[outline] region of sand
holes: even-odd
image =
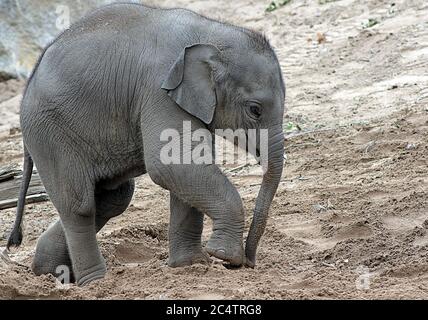
[[[25,242],[9,255],[15,264],[0,262],[0,298],[73,299],[300,299],[391,299],[428,298],[428,22],[428,3],[421,1],[381,1],[343,0],[321,4],[317,1],[294,1],[270,13],[264,11],[270,1],[237,0],[233,1],[157,1],[155,5],[187,7],[211,17],[256,29],[265,33],[277,51],[287,85],[286,144],[287,158],[282,180],[272,206],[265,234],[260,244],[256,269],[227,270],[218,259],[210,265],[196,265],[175,269],[167,267],[168,193],[150,181],[148,176],[139,177],[132,204],[124,214],[111,221],[97,236],[108,265],[107,277],[82,288],[57,283],[53,276],[35,276],[29,269],[38,236],[58,217],[50,202],[28,205],[25,217]],[[15,164],[20,168],[22,161],[22,143],[17,113],[17,96],[22,92],[23,82],[13,81],[0,84],[0,115],[0,165]],[[261,178],[256,164],[237,170],[224,169],[242,196],[246,210],[247,233]],[[4,247],[15,215],[14,209],[0,210],[0,247]],[[211,224],[206,218],[204,241],[209,237]],[[369,27],[368,18],[376,19],[377,25]],[[298,126],[302,130],[291,132]]]

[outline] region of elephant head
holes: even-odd
[[[195,44],[185,48],[172,66],[167,77],[162,86],[181,108],[203,121],[211,131],[219,128],[224,129],[230,128],[234,130],[242,128],[246,133],[250,129],[254,129],[258,133],[263,129],[267,129],[268,135],[268,141],[256,140],[256,156],[263,146],[267,151],[267,160],[262,183],[256,202],[252,223],[247,237],[245,250],[247,266],[254,267],[258,243],[265,229],[269,208],[280,181],[283,165],[284,142],[282,125],[284,109],[285,88],[279,64],[276,55],[266,39],[257,33],[246,34],[245,41],[236,41],[234,45],[211,44]],[[262,143],[267,143],[267,147]]]

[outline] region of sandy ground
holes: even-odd
[[[132,204],[124,214],[110,222],[99,235],[99,241],[108,265],[108,277],[82,288],[60,285],[50,276],[35,277],[28,269],[38,237],[58,216],[50,202],[27,206],[24,245],[9,256],[22,265],[13,265],[0,262],[0,298],[68,299],[72,298],[183,299],[236,299],[379,298],[428,298],[428,4],[424,1],[383,1],[343,0],[321,4],[317,1],[295,1],[271,13],[264,13],[269,1],[228,0],[212,1],[157,1],[157,5],[187,7],[206,15],[263,31],[270,39],[277,51],[287,84],[287,114],[284,123],[293,122],[285,129],[302,128],[301,132],[286,135],[287,158],[282,181],[271,208],[270,218],[259,248],[256,269],[227,270],[219,260],[209,266],[199,265],[174,269],[167,267],[168,194],[145,176],[138,178],[138,185]],[[15,163],[20,167],[22,154],[21,136],[17,127],[17,96],[22,90],[22,81],[0,82],[0,115],[0,166]],[[247,212],[247,231],[261,179],[255,165],[236,171],[225,170],[241,193]],[[0,246],[4,246],[15,214],[14,209],[0,211]],[[379,23],[366,29],[368,18],[374,19]],[[210,235],[210,223],[207,219],[204,240]]]

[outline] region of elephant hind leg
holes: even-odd
[[[126,210],[130,203],[134,193],[135,185],[134,179],[130,179],[117,187],[117,188],[110,190],[99,188],[97,188],[95,192],[96,212],[96,222],[97,232],[112,218],[117,216],[121,214]]]
[[[36,247],[35,255],[32,264],[32,270],[36,275],[51,274],[57,277],[63,283],[71,282],[75,281],[72,271],[72,266],[70,257],[68,251],[67,244],[63,228],[60,220],[58,220],[48,228],[39,238]],[[68,271],[68,274],[64,273]]]
[[[74,275],[72,271],[72,266],[63,227],[59,219],[56,223],[49,227],[40,237],[37,243],[35,255],[33,261],[32,268],[36,275],[47,274],[52,274],[56,276],[61,277],[60,280],[74,282]],[[129,204],[132,198],[134,189],[134,180],[131,179],[113,190],[96,189],[95,193],[96,213],[95,221],[97,233],[111,218],[119,215],[125,211]],[[69,277],[67,277],[66,270],[70,271]]]

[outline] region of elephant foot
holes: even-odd
[[[66,242],[60,222],[58,221],[41,235],[37,243],[36,249],[31,268],[36,275],[49,274],[54,275],[57,279],[63,283],[73,283],[75,280],[71,265],[71,261],[69,256]]]
[[[66,284],[75,282],[75,278],[74,274],[72,270],[71,263],[68,257],[64,257],[54,256],[50,254],[40,252],[40,248],[37,248],[35,256],[32,263],[31,268],[35,275],[51,274],[57,278],[61,283]]]
[[[230,239],[223,237],[219,237],[214,233],[208,242],[205,248],[208,254],[222,260],[227,262],[233,266],[241,266],[244,262],[244,252],[243,247],[242,240]]]
[[[100,264],[88,270],[86,270],[82,275],[81,274],[77,280],[77,285],[80,286],[84,286],[96,280],[103,279],[105,276],[106,272],[106,268],[105,264]]]
[[[201,248],[197,248],[199,249],[192,250],[188,250],[185,252],[175,252],[171,254],[168,260],[168,266],[173,268],[178,267],[182,267],[187,266],[198,263],[203,264],[210,264],[211,260],[207,254],[203,252]]]

